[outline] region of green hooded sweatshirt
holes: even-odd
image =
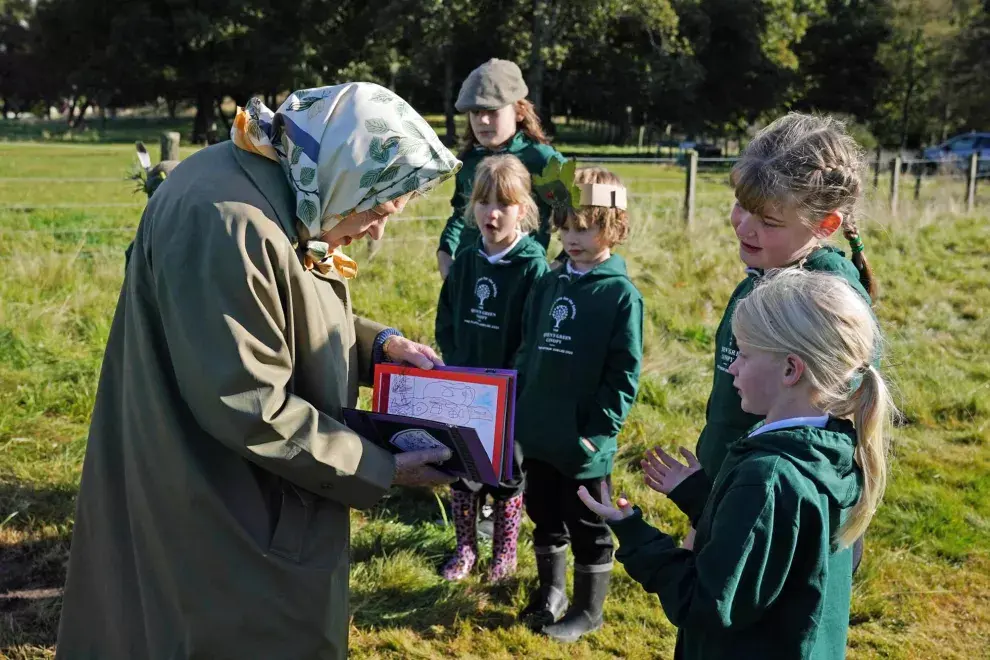
[[[519,158],[531,174],[540,174],[550,159],[555,158],[564,161],[563,157],[552,146],[535,142],[520,130],[509,142],[500,149],[494,151],[478,146],[459,156],[464,164],[455,177],[455,191],[451,201],[453,211],[441,235],[438,251],[455,256],[468,249],[472,248],[480,237],[480,233],[475,224],[465,220],[465,212],[470,199],[478,164],[485,158],[497,154],[511,154]],[[536,197],[540,218],[540,226],[533,234],[537,241],[544,249],[548,248],[550,237],[550,207]]]
[[[839,660],[845,657],[852,581],[852,549],[838,549],[832,540],[861,494],[861,474],[854,461],[855,434],[850,421],[830,419],[825,428],[802,426],[779,429],[740,439],[732,445],[698,525],[694,551],[679,548],[671,537],[647,525],[638,509],[632,517],[610,524],[621,545],[616,555],[631,577],[657,596],[669,620],[679,628],[675,658],[713,660],[721,658],[786,658],[794,660]]]
[[[747,269],[747,278],[738,285],[732,295],[717,329],[713,383],[706,409],[706,422],[698,441],[696,453],[703,470],[695,473],[675,488],[669,495],[671,500],[696,523],[710,491],[713,479],[718,473],[730,445],[761,420],[759,416],[742,411],[740,396],[733,385],[733,376],[727,372],[739,348],[732,333],[732,315],[739,302],[751,293],[764,272],[754,269]],[[871,298],[860,282],[859,272],[853,263],[838,249],[829,246],[817,249],[808,256],[802,265],[806,270],[829,273],[843,278],[869,303]]]
[[[523,318],[523,343],[516,362],[520,375],[520,394],[517,401],[515,435],[526,457],[552,464],[561,473],[575,479],[595,479],[611,473],[618,434],[637,394],[642,356],[643,303],[640,293],[628,278],[624,260],[616,254],[581,277],[569,274],[564,264],[547,274],[534,287]]]
[[[499,261],[492,264],[484,251],[483,242],[479,235],[475,250],[462,252],[455,260],[441,290],[438,304],[435,331],[437,343],[447,364],[465,367],[512,368],[522,335],[522,316],[526,300],[535,282],[549,270],[544,249],[531,236],[525,236]]]

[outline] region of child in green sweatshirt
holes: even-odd
[[[768,125],[749,144],[730,174],[737,200],[730,217],[747,275],[734,291],[717,329],[713,383],[706,410],[705,424],[696,447],[701,470],[692,470],[675,488],[662,491],[696,524],[731,444],[760,419],[744,410],[727,368],[735,359],[737,348],[731,325],[734,310],[768,271],[781,268],[797,268],[834,274],[846,280],[869,303],[874,292],[873,273],[865,257],[854,214],[863,194],[861,150],[840,122],[828,117],[792,113]],[[851,261],[839,250],[822,243],[840,229],[851,245]],[[677,474],[681,471],[678,462],[657,448],[657,453]],[[861,540],[856,547],[857,565],[862,546]],[[685,449],[680,450],[691,462],[694,457]]]
[[[607,527],[578,501],[575,488],[582,484],[595,491],[612,472],[617,436],[637,394],[642,354],[643,301],[640,294],[628,277],[623,259],[610,250],[627,236],[626,190],[615,175],[602,169],[583,169],[559,190],[571,190],[582,197],[554,210],[551,221],[559,231],[567,260],[542,278],[533,289],[523,320],[523,344],[517,360],[521,390],[517,401],[515,435],[524,453],[526,511],[535,524],[534,537],[539,583],[520,617],[535,629],[560,641],[572,641],[602,626],[602,609],[610,578],[613,544]],[[575,562],[573,605],[568,610],[565,592],[566,546],[571,545]]]
[[[538,225],[538,213],[531,189],[530,173],[519,159],[508,154],[488,157],[478,167],[469,206],[469,216],[480,230],[472,250],[461,252],[456,258],[442,287],[438,304],[435,329],[436,339],[446,364],[459,367],[512,368],[521,341],[523,308],[533,284],[549,270],[544,248],[527,233]],[[463,479],[452,485],[451,500],[457,543],[454,554],[442,570],[447,580],[462,580],[474,568],[478,554],[477,537],[477,507],[489,493],[494,501],[493,555],[488,574],[489,582],[497,582],[513,574],[516,567],[516,549],[522,510],[523,472],[519,450],[514,452],[514,471],[512,479],[493,488]]]
[[[743,411],[766,419],[728,446],[727,455],[698,521],[693,550],[677,546],[671,537],[646,524],[640,511],[621,498],[613,508],[606,491],[598,500],[583,488],[578,494],[588,507],[608,520],[621,545],[616,556],[632,578],[659,597],[662,608],[678,630],[675,658],[712,660],[722,658],[786,658],[806,660],[839,660],[845,658],[853,564],[851,544],[864,533],[882,497],[887,471],[888,430],[894,410],[884,379],[873,364],[880,337],[876,321],[862,295],[841,277],[789,268],[765,279],[736,309],[731,325],[739,346],[728,371],[739,394]]]
[[[458,111],[469,115],[459,159],[464,163],[455,180],[455,190],[451,201],[452,213],[441,234],[437,251],[438,268],[442,278],[447,278],[453,259],[463,251],[472,251],[479,237],[478,228],[470,219],[470,199],[477,165],[492,155],[506,153],[517,157],[531,174],[540,174],[550,160],[563,161],[563,156],[551,146],[533,103],[527,99],[528,89],[518,66],[513,62],[493,58],[472,71],[462,84],[455,106]],[[531,230],[536,241],[545,249],[549,246],[550,233],[549,218],[551,205],[538,199],[539,223]]]

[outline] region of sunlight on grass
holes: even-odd
[[[904,420],[897,432],[889,493],[870,531],[863,568],[855,580],[849,646],[851,658],[977,658],[990,649],[990,359],[989,201],[969,217],[963,213],[958,180],[925,181],[919,206],[906,197],[896,218],[885,209],[885,180],[863,209],[864,238],[882,290],[876,309],[889,338],[885,369],[893,379]],[[124,179],[133,156],[129,145],[0,145],[0,499],[0,591],[58,588],[62,581],[88,421],[123,268],[123,253],[140,218],[142,200]],[[351,642],[353,658],[652,658],[672,655],[675,633],[656,602],[617,567],[603,630],[568,648],[551,643],[515,624],[515,617],[535,579],[529,522],[523,526],[518,577],[494,588],[477,575],[450,585],[436,573],[454,542],[431,493],[397,491],[369,512],[353,512]],[[727,218],[732,198],[723,171],[702,172],[696,222],[686,229],[681,218],[682,170],[672,166],[620,165],[612,168],[631,184],[632,237],[621,250],[646,301],[645,358],[640,395],[621,437],[615,482],[656,523],[679,537],[688,531],[686,521],[666,499],[648,493],[636,467],[642,451],[654,445],[694,447],[701,426],[711,376],[713,335],[729,293],[743,275]],[[440,288],[433,251],[449,207],[450,183],[389,224],[386,240],[373,248],[365,242],[351,248],[363,268],[354,283],[355,307],[363,314],[392,323],[411,337],[432,343],[435,301]],[[13,658],[49,657],[53,650],[59,600],[51,597],[0,603],[0,655]],[[482,543],[482,571],[491,547]],[[61,181],[72,176],[110,181]]]

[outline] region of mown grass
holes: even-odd
[[[889,495],[869,533],[866,559],[854,585],[849,655],[855,658],[986,658],[990,643],[990,367],[988,358],[990,290],[986,259],[990,249],[990,202],[982,191],[977,213],[964,214],[960,181],[926,180],[921,204],[914,207],[906,190],[897,219],[885,212],[882,192],[866,205],[865,240],[883,290],[876,309],[890,339],[887,370],[895,384],[905,423],[897,430]],[[13,658],[48,657],[53,653],[59,606],[58,592],[64,571],[87,426],[101,360],[122,275],[123,255],[143,204],[123,180],[132,156],[129,146],[0,144],[0,654]],[[384,500],[372,512],[354,512],[351,649],[355,658],[647,658],[671,656],[675,633],[656,602],[617,568],[603,630],[570,647],[551,643],[514,624],[514,617],[535,577],[527,526],[522,537],[518,578],[494,589],[475,577],[451,586],[436,573],[454,539],[431,492],[402,491]],[[641,394],[621,437],[616,482],[655,524],[681,535],[687,523],[664,498],[649,493],[639,482],[636,460],[652,444],[694,446],[702,421],[711,374],[712,338],[724,304],[742,273],[726,218],[731,198],[723,172],[703,173],[695,225],[685,229],[680,214],[683,174],[675,167],[615,165],[633,190],[633,234],[622,251],[647,302],[646,353]],[[439,287],[433,255],[450,191],[447,187],[414,204],[392,225],[372,260],[367,244],[355,248],[363,270],[353,287],[360,312],[392,323],[419,340],[432,342],[433,310]],[[117,178],[112,181],[64,181],[68,177]]]

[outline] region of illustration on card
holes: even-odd
[[[465,383],[421,377],[397,375],[390,379],[387,413],[414,417],[449,424],[474,428],[491,459],[493,451],[498,390],[496,386],[471,383]]]

